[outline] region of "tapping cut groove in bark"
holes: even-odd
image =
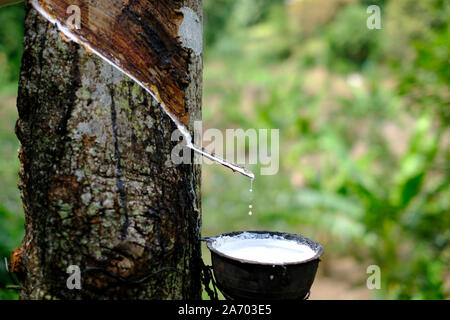
[[[189,120],[189,114],[184,101],[184,92],[189,83],[189,58],[190,52],[188,48],[184,48],[178,38],[179,27],[183,20],[183,15],[180,1],[131,1],[127,0],[105,1],[71,0],[31,0],[32,6],[51,22],[56,23],[61,32],[70,39],[84,46],[90,51],[94,52],[134,79],[152,94],[162,105],[167,112],[181,124],[187,127]],[[72,5],[76,5],[81,9],[80,29],[72,28],[66,24],[71,15],[66,9]]]
[[[185,138],[187,146],[194,151],[254,180],[254,174],[243,168],[216,157],[205,150],[194,145],[188,129],[190,118],[186,105],[185,96],[190,82],[189,71],[191,57],[201,55],[202,45],[202,31],[201,22],[192,9],[182,6],[182,1],[171,1],[163,0],[151,1],[143,0],[139,1],[121,0],[112,1],[102,0],[31,0],[33,7],[52,23],[56,25],[65,37],[84,46],[88,52],[96,54],[131,78],[150,93],[174,122]],[[78,5],[81,15],[79,29],[67,24],[71,14],[67,9],[70,5]]]

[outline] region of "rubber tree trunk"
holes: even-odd
[[[171,151],[178,142],[170,140],[176,127],[158,104],[138,85],[105,62],[78,45],[63,39],[55,28],[28,6],[25,27],[24,53],[20,78],[18,102],[19,119],[16,128],[21,147],[19,154],[21,165],[19,186],[24,206],[26,235],[21,245],[13,254],[13,269],[20,275],[22,287],[21,299],[78,299],[82,298],[105,299],[201,299],[200,266],[200,166],[192,164],[174,165],[171,161]],[[190,129],[192,134],[193,121],[201,118],[201,56],[190,56],[190,81],[185,97],[190,115]],[[67,267],[77,265],[81,271],[81,289],[68,289],[67,278],[76,273],[67,273]],[[201,17],[201,1],[183,1]]]

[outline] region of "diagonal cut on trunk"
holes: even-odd
[[[151,94],[175,123],[186,139],[187,146],[196,152],[252,179],[254,174],[242,168],[217,157],[194,145],[188,129],[189,117],[184,98],[189,82],[189,67],[190,55],[200,55],[197,44],[194,49],[181,40],[186,31],[180,32],[180,28],[184,21],[189,8],[181,8],[181,1],[117,0],[113,1],[103,0],[30,0],[33,7],[49,21],[57,26],[60,31],[69,39],[82,45],[89,51],[99,56],[131,78]],[[188,35],[191,42],[201,43],[202,34],[200,20],[195,21],[195,16],[190,25],[200,24],[191,30],[198,31]],[[67,9],[75,4],[80,10],[80,25],[76,26],[72,22],[73,11]]]

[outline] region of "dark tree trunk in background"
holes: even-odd
[[[107,299],[201,299],[200,266],[200,166],[191,164],[173,165],[170,159],[172,149],[177,142],[171,142],[171,135],[176,127],[155,101],[138,85],[95,55],[88,54],[84,48],[62,39],[54,26],[45,21],[35,10],[29,8],[26,19],[24,49],[18,100],[19,119],[16,130],[21,143],[20,158],[21,165],[19,186],[24,204],[26,235],[13,260],[14,270],[22,273],[21,299],[73,299],[84,298]],[[201,57],[192,56],[189,69],[191,81],[185,97],[191,118],[190,123],[191,133],[193,121],[201,118]],[[78,265],[82,271],[81,290],[67,288],[66,282],[70,274],[66,272],[69,265]],[[199,0],[190,0],[183,3],[201,15],[201,5]]]

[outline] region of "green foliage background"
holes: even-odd
[[[373,298],[406,299],[441,299],[449,297],[450,176],[449,82],[449,29],[450,5],[447,1],[386,0],[382,1],[331,0],[275,1],[271,0],[205,0],[204,128],[280,129],[280,172],[273,176],[256,176],[253,199],[249,198],[249,181],[216,165],[203,165],[203,232],[205,236],[236,230],[262,229],[300,233],[321,242],[325,248],[324,262],[333,263],[341,257],[352,257],[361,267],[360,285],[365,283],[365,269],[373,263],[381,267],[382,290],[374,290]],[[23,211],[17,189],[18,143],[14,133],[15,101],[23,35],[23,6],[17,5],[0,9],[0,194],[0,257],[7,257],[23,238]],[[382,30],[370,30],[366,27],[367,5],[379,4],[382,14]],[[0,282],[6,285],[9,281],[1,262]],[[0,298],[16,298],[10,290],[0,290]],[[247,213],[250,202],[254,209],[251,218]],[[250,168],[259,173],[259,167]]]

